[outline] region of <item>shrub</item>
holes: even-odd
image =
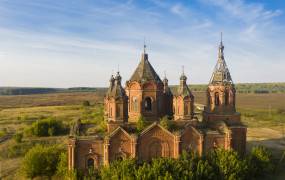
[[[205,156],[200,157],[200,156],[193,152],[189,152],[183,151],[179,159],[165,158],[160,158],[154,159],[150,162],[143,162],[127,159],[125,160],[112,162],[109,166],[103,167],[98,174],[95,173],[96,177],[100,179],[139,179],[149,180],[156,179],[160,180],[167,179],[179,179],[212,180],[220,179],[223,180],[234,180],[259,179],[256,173],[248,170],[253,167],[254,167],[260,163],[258,169],[264,173],[272,176],[272,171],[267,171],[267,168],[272,169],[268,164],[270,155],[264,148],[257,148],[252,151],[250,156],[255,158],[255,162],[247,158],[241,158],[235,151],[231,150],[217,149],[210,152]]]
[[[17,143],[21,143],[22,142],[23,134],[24,133],[16,133],[13,137],[13,138]]]
[[[266,148],[262,146],[258,146],[253,148],[248,158],[248,165],[250,168],[250,173],[255,177],[261,177],[272,174],[274,167],[272,161],[272,155],[270,151]]]
[[[105,167],[101,169],[100,173],[101,179],[135,179],[135,175],[137,166],[137,164],[135,160],[125,159],[127,160],[120,161],[116,161],[112,163],[111,164],[109,167]]]
[[[215,170],[217,173],[218,171],[218,176],[222,179],[237,179],[235,180],[242,179],[246,179],[247,171],[247,166],[246,161],[240,158],[236,152],[232,150],[217,149],[212,151],[208,154],[206,158],[207,158],[210,164]]]
[[[160,121],[160,125],[166,129],[168,130],[172,130],[174,127],[173,126],[173,122],[170,120],[169,120],[167,116],[164,116]]]
[[[140,116],[138,120],[136,125],[138,133],[139,132],[141,132],[147,125],[145,118],[142,116]]]
[[[65,129],[61,121],[56,120],[53,118],[49,118],[44,120],[38,121],[33,123],[31,129],[25,132],[28,133],[26,134],[30,133],[33,135],[42,137],[43,136],[52,136],[66,133],[66,127]]]
[[[83,101],[82,105],[86,107],[86,106],[90,106],[90,102],[86,100],[84,101]]]
[[[1,151],[1,156],[4,158],[14,158],[22,156],[30,149],[33,145],[29,143],[16,143],[18,144],[14,144],[10,146],[6,149],[3,149],[2,153]]]
[[[41,145],[37,145],[28,151],[23,160],[22,166],[22,170],[24,174],[27,178],[34,178],[38,176],[48,176],[49,178],[54,175],[57,169],[57,166],[60,159],[60,154],[62,150],[63,149],[58,146],[48,146],[46,147]]]
[[[57,165],[57,169],[56,173],[58,176],[62,176],[63,177],[68,175],[68,159],[67,154],[66,152],[62,152],[59,157],[59,161]]]

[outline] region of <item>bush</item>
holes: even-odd
[[[246,179],[247,174],[248,170],[247,166],[246,161],[240,158],[236,152],[232,150],[217,149],[212,151],[208,154],[206,158],[207,158],[210,164],[215,170],[215,171],[219,173],[217,175],[222,179],[236,179],[234,180],[242,179]]]
[[[29,143],[16,143],[18,144],[14,144],[8,147],[6,148],[8,149],[4,149],[0,152],[1,156],[1,157],[6,158],[14,158],[23,156],[33,145]]]
[[[62,152],[59,157],[59,161],[57,165],[57,169],[56,174],[59,176],[63,177],[68,175],[68,159],[67,154],[66,152]]]
[[[272,177],[272,171],[268,171],[267,169],[272,169],[272,166],[269,166],[270,158],[270,153],[264,148],[254,148],[250,156],[252,158],[241,158],[235,151],[231,150],[217,149],[210,152],[206,155],[201,157],[193,152],[182,152],[181,156],[177,159],[167,158],[160,158],[154,159],[150,162],[142,162],[132,159],[128,159],[113,162],[108,166],[101,168],[99,172],[93,170],[93,176],[88,175],[86,179],[91,179],[91,177],[95,177],[99,179],[123,179],[130,180],[128,179],[140,180],[142,179],[147,180],[158,179],[156,180],[183,179],[208,180],[233,180],[260,179],[256,172],[250,171],[250,169],[257,169],[264,174],[271,175]]]
[[[38,121],[33,123],[31,129],[25,132],[28,134],[30,133],[33,135],[41,137],[46,136],[51,136],[58,135],[66,133],[66,127],[65,129],[61,121],[56,120],[53,118],[49,118],[44,120]]]
[[[160,120],[160,125],[166,129],[168,130],[172,130],[174,127],[174,125],[172,121],[167,118],[169,117],[165,116]]]
[[[145,118],[142,116],[140,116],[138,120],[136,125],[138,133],[139,132],[141,132],[147,125]]]
[[[86,107],[87,105],[87,107],[90,106],[90,102],[88,101],[83,101],[82,105]]]
[[[24,174],[27,178],[34,178],[40,176],[46,176],[50,178],[50,177],[54,175],[57,169],[58,163],[60,160],[60,154],[63,149],[58,146],[48,146],[46,147],[41,145],[37,145],[28,151],[23,160],[22,166],[22,170]]]
[[[273,170],[274,170],[274,166],[272,162],[272,155],[270,151],[264,147],[262,146],[258,146],[253,148],[248,158],[248,165],[250,168],[250,173],[255,177],[264,177],[264,176],[272,174]]]
[[[21,143],[22,142],[23,134],[24,133],[16,133],[13,137],[13,138],[17,143]]]

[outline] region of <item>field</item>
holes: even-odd
[[[23,132],[30,127],[32,123],[38,120],[54,117],[62,122],[68,127],[73,122],[80,118],[83,122],[92,122],[96,123],[100,120],[96,119],[98,114],[102,115],[102,102],[103,98],[102,93],[92,92],[71,92],[69,93],[61,93],[29,95],[7,96],[0,96],[0,138],[8,137],[1,142],[0,140],[0,152],[1,156],[0,173],[0,177],[11,179],[16,177],[19,178],[18,171],[23,156],[28,149],[37,143],[48,144],[61,143],[66,141],[67,134],[62,136],[48,137],[25,137],[20,147],[10,137],[17,132]],[[238,111],[242,113],[242,120],[248,127],[248,149],[259,144],[267,146],[274,152],[275,158],[280,157],[285,148],[285,140],[284,136],[285,126],[285,93],[247,94],[242,93],[237,95],[237,105]],[[194,92],[196,104],[203,104],[206,100],[205,93],[199,92]],[[85,101],[89,101],[92,106],[85,107],[81,104]]]

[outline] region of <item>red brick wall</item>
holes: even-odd
[[[110,143],[109,150],[109,160],[112,161],[113,161],[119,158],[123,158],[122,159],[131,157],[131,138],[122,131],[117,132],[115,135],[111,137],[109,143]]]
[[[174,159],[174,136],[163,130],[160,127],[156,126],[145,134],[141,135],[138,140],[138,151],[139,159],[144,160],[150,160],[155,157],[173,157]]]

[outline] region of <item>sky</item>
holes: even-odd
[[[149,60],[162,79],[165,72],[170,84],[178,84],[183,65],[188,79],[188,84],[195,84],[208,83],[217,60],[220,32],[223,32],[223,38],[225,58],[233,79],[234,83],[259,82],[285,82],[285,0],[184,0],[179,1],[155,0],[57,0],[0,0],[0,86],[37,87],[103,87],[108,86],[111,74],[119,69],[124,82],[128,80],[139,63],[145,40]]]

